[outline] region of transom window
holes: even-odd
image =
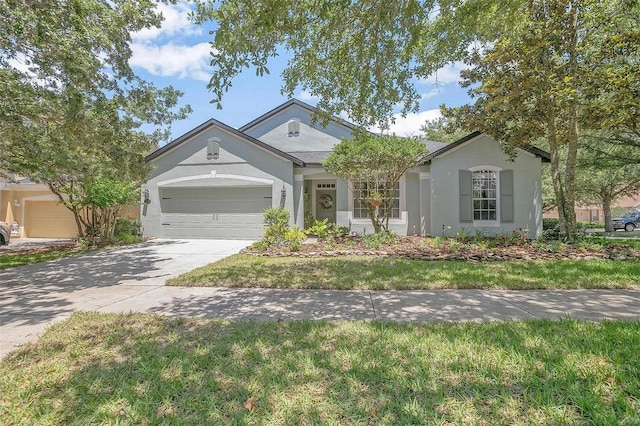
[[[367,210],[365,205],[361,200],[368,198],[371,194],[370,186],[366,183],[356,184],[354,182],[353,215],[354,218],[368,218]],[[391,211],[390,218],[400,218],[400,185],[397,181],[394,187],[395,188],[386,190],[392,198]],[[386,216],[386,207],[382,205],[379,208],[379,216]],[[386,189],[378,189],[382,191]]]
[[[489,170],[481,170],[473,172],[472,179],[473,218],[475,221],[497,221],[497,172]]]
[[[317,189],[334,189],[336,188],[336,184],[334,183],[319,183],[321,184],[317,184]]]

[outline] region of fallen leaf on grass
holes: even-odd
[[[253,410],[255,403],[255,402],[253,397],[249,397],[246,401],[244,405],[244,406],[247,410],[251,412]]]

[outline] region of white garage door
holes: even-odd
[[[166,238],[207,238],[230,239],[259,239],[262,235],[264,224],[263,211],[272,206],[272,196],[271,187],[236,187],[232,188],[162,188],[160,193],[161,197],[161,204],[162,236]]]

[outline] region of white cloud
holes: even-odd
[[[314,100],[314,101],[319,99],[317,96],[313,95],[309,92],[305,90],[301,90],[295,97],[301,100],[305,101]]]
[[[192,35],[199,35],[203,33],[201,27],[190,22],[188,15],[191,9],[187,2],[182,1],[176,4],[159,4],[157,10],[162,13],[164,19],[160,28],[155,27],[147,28],[132,34],[132,39],[136,42],[155,40],[166,37],[172,37],[179,34],[187,36]]]
[[[399,136],[416,136],[422,133],[419,128],[424,125],[426,121],[435,119],[441,116],[441,113],[439,109],[431,109],[433,110],[428,110],[417,113],[409,113],[406,117],[402,117],[401,114],[394,114],[395,121],[385,133],[394,134],[394,133]],[[380,129],[375,127],[368,129],[374,132],[380,132]]]
[[[136,67],[144,69],[154,75],[167,77],[190,78],[203,81],[208,82],[211,76],[210,65],[210,55],[211,47],[209,43],[200,43],[192,46],[182,45],[175,45],[171,43],[160,46],[149,43],[133,43],[131,46],[132,52],[132,56],[129,62],[131,67]]]
[[[460,76],[460,72],[468,67],[462,62],[455,62],[455,63],[447,65],[437,71],[426,79],[420,79],[420,83],[427,84],[433,84],[444,85],[452,83],[456,83],[461,80]]]
[[[442,95],[442,91],[438,88],[437,87],[421,95],[421,100],[425,100],[431,98],[441,95]]]

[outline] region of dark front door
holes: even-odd
[[[336,189],[318,189],[316,192],[316,218],[319,222],[327,218],[329,222],[334,223],[336,222]]]

